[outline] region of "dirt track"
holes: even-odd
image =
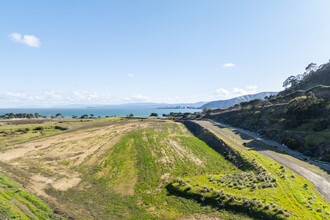
[[[325,172],[324,172],[310,164],[285,154],[278,153],[267,149],[263,149],[259,147],[255,148],[258,152],[282,164],[291,170],[306,178],[308,180],[313,183],[318,191],[330,201],[330,176]],[[214,125],[207,121],[197,121],[195,122],[219,135],[222,138],[228,141],[237,147],[245,151],[247,150],[245,147],[231,140],[228,136],[236,139],[244,143],[245,141],[241,139],[238,135],[224,130],[219,127]],[[250,136],[252,138],[256,138],[251,136]],[[226,128],[233,129],[228,127]]]

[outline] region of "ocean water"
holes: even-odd
[[[11,109],[0,109],[0,115],[3,115],[7,113],[15,113],[13,114],[22,113],[39,113],[39,115],[45,116],[56,115],[57,113],[61,113],[63,117],[69,118],[75,115],[79,117],[85,114],[94,114],[95,117],[102,116],[100,117],[113,116],[126,116],[130,114],[134,114],[134,116],[144,116],[142,117],[150,116],[151,113],[157,113],[160,117],[163,114],[167,114],[171,112],[192,112],[190,113],[196,112],[200,112],[200,109],[163,109],[141,108],[117,108],[119,109],[111,108],[62,108],[64,109],[58,108],[15,108]]]

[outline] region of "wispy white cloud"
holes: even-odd
[[[223,88],[220,88],[216,90],[215,94],[217,97],[226,98],[229,96],[229,91]]]
[[[241,96],[243,95],[254,94],[258,92],[257,89],[259,87],[255,86],[252,86],[248,85],[244,87],[246,88],[234,88],[230,91],[227,90],[223,88],[218,88],[215,92],[214,96],[211,98],[216,99],[228,99]]]
[[[226,63],[222,66],[225,68],[231,68],[235,66],[235,64],[231,63]]]
[[[249,91],[241,88],[234,88],[233,91],[233,96],[239,96],[244,95],[251,94]]]
[[[250,90],[256,90],[258,87],[259,86],[253,85],[246,85],[246,88]]]
[[[134,76],[135,75],[131,73],[129,74],[128,75],[129,78],[133,78]]]
[[[41,44],[39,39],[33,35],[23,35],[19,33],[13,33],[9,35],[10,39],[16,42],[22,43],[27,45],[31,47],[36,47],[36,48],[40,47]]]
[[[135,95],[129,98],[130,103],[131,102],[147,102],[152,100],[150,97],[146,96],[139,95]]]
[[[7,92],[0,95],[0,106],[10,107],[31,106],[52,106],[74,104],[95,104],[112,105],[116,104],[129,103],[150,102],[161,101],[161,99],[153,99],[149,97],[138,94],[127,97],[121,97],[108,93],[104,93],[81,91],[76,91],[66,92],[60,91],[44,90],[46,91],[24,92]]]

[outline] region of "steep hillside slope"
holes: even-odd
[[[307,156],[317,157],[319,159],[330,161],[330,83],[329,79],[330,75],[330,65],[329,63],[308,72],[303,76],[290,79],[290,83],[283,83],[287,86],[291,84],[291,86],[277,95],[263,100],[258,99],[247,102],[240,103],[230,108],[209,111],[206,117],[238,127],[253,131],[259,133],[267,138],[272,139],[284,144],[293,149],[301,151]]]
[[[230,99],[226,100],[222,100],[214,101],[204,104],[201,108],[222,108],[229,107],[233,106],[238,103],[243,102],[249,101],[255,99],[263,99],[267,96],[273,96],[277,94],[277,92],[263,92],[255,94],[247,95],[246,95]]]
[[[204,205],[208,205],[212,207],[239,212],[244,212],[257,219],[328,219],[330,213],[328,212],[329,204],[326,199],[319,195],[312,184],[288,168],[289,163],[282,164],[267,156],[263,153],[265,149],[256,148],[251,146],[256,144],[260,146],[257,140],[252,140],[230,129],[216,126],[209,122],[205,121],[195,121],[187,124],[190,130],[204,140],[209,140],[213,135],[212,140],[218,140],[221,142],[217,146],[224,144],[236,153],[226,157],[231,160],[241,160],[245,161],[245,165],[239,167],[245,172],[225,173],[191,176],[175,179],[169,187],[169,191],[176,195],[183,196],[199,202]],[[293,164],[306,167],[313,178],[313,174],[319,174],[324,181],[329,185],[328,176],[326,173],[301,161],[295,161]],[[320,191],[329,199],[329,194],[325,185]],[[290,157],[277,155],[290,160]],[[246,166],[249,162],[252,166]],[[195,126],[190,125],[194,122]],[[249,144],[242,144],[248,142]]]

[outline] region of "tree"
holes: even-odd
[[[34,114],[35,118],[39,118],[39,114],[37,113]]]
[[[62,114],[61,113],[57,113],[55,117],[62,117]]]
[[[129,117],[134,117],[134,114],[131,113],[130,115],[129,113]]]
[[[88,118],[88,116],[89,115],[85,114],[80,117],[81,119]]]
[[[317,68],[317,64],[315,63],[310,63],[305,69],[307,73],[312,72],[310,71],[315,71]]]
[[[156,113],[152,113],[151,112],[150,117],[158,117],[158,114]]]
[[[291,86],[292,87],[296,86],[297,85],[299,81],[296,77],[292,75],[293,76],[288,77],[283,83],[283,88],[284,86],[287,90],[287,87]]]
[[[210,108],[208,108],[204,107],[202,113],[206,115],[207,116],[209,116],[211,113],[212,109]]]

